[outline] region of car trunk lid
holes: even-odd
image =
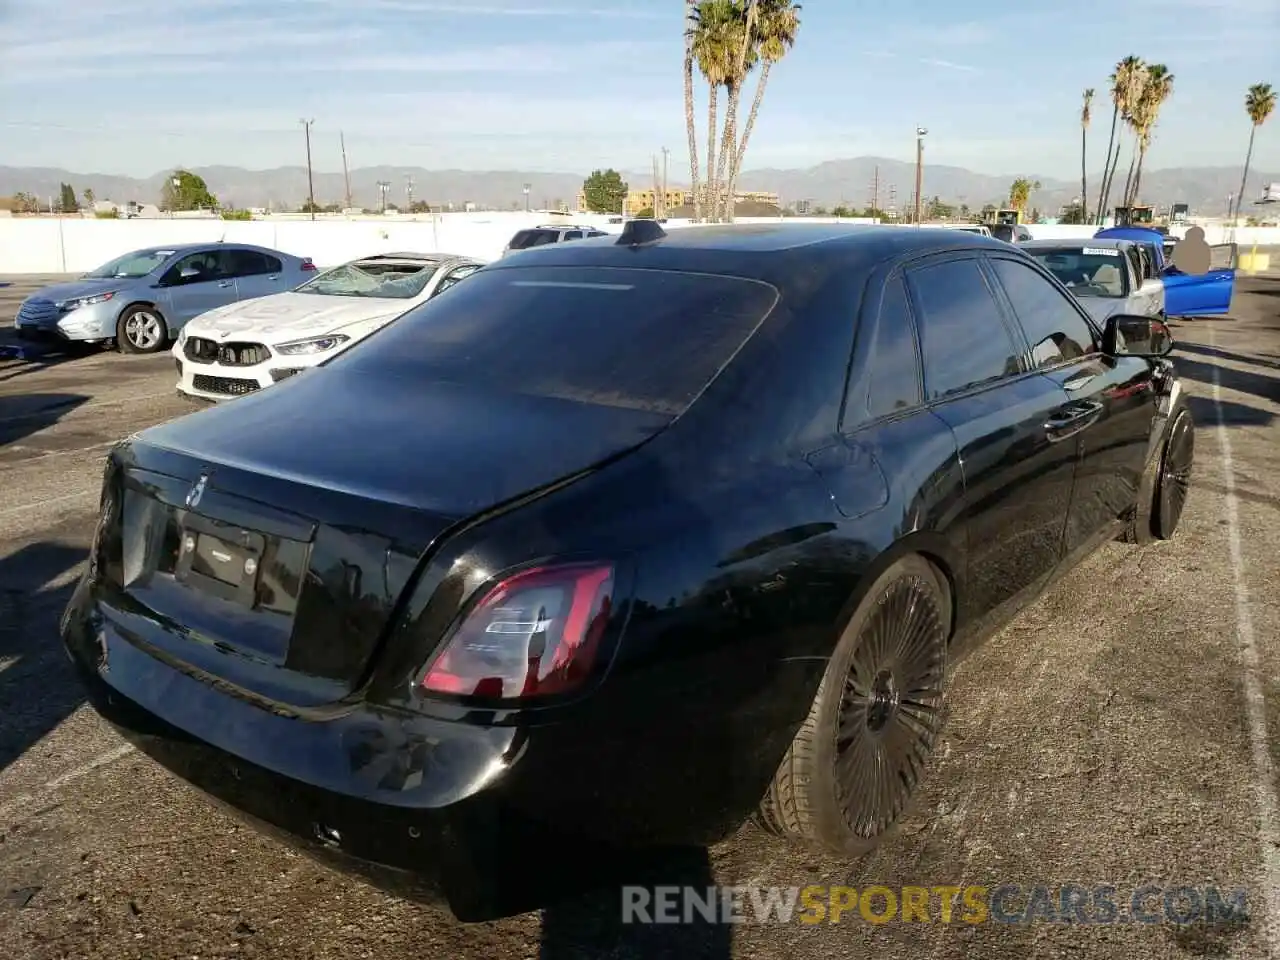
[[[346,386],[345,402],[324,419],[308,414],[324,389],[323,370],[273,388],[272,393],[235,401],[144,432],[113,453],[114,493],[120,508],[104,511],[104,541],[117,544],[104,557],[99,582],[107,613],[120,633],[176,665],[278,706],[315,708],[356,694],[419,561],[453,525],[600,464],[647,440],[670,420],[661,415],[538,398],[474,394],[440,384],[366,383]]]

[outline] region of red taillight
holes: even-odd
[[[614,570],[609,564],[573,564],[529,569],[506,578],[484,595],[448,638],[442,652],[427,671],[420,685],[425,691],[491,699],[515,699],[563,693],[581,685],[591,673],[612,606]]]
[[[311,258],[303,258],[301,266],[301,270],[304,272],[313,272],[317,270]]]

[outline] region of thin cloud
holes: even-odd
[[[919,63],[940,68],[969,73],[978,73],[982,72],[978,67],[942,59],[930,58],[918,58]]]

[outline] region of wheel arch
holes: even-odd
[[[116,314],[117,324],[126,312],[136,307],[144,307],[153,310],[161,319],[171,339],[175,333],[169,320],[164,311],[156,301],[143,298],[132,298],[120,308]]]
[[[956,634],[958,601],[963,588],[963,553],[947,535],[931,530],[917,530],[895,541],[878,555],[860,574],[854,589],[841,611],[838,631],[833,641],[834,646],[866,598],[871,587],[886,570],[904,557],[915,555],[925,560],[934,570],[949,607],[948,640],[953,640]]]

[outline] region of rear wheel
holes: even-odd
[[[167,328],[163,318],[156,308],[146,305],[131,305],[121,314],[117,327],[117,345],[121,352],[137,354],[155,353],[164,347],[167,341]]]
[[[923,557],[911,556],[898,561],[877,579],[851,620],[830,661],[809,714],[788,751],[761,804],[756,821],[770,832],[845,855],[858,855],[874,847],[898,820],[923,776],[942,724],[950,621],[950,597],[945,580]]]

